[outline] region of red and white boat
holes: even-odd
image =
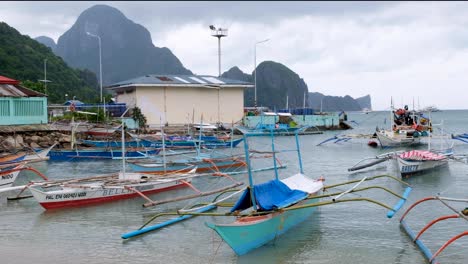
[[[78,179],[76,179],[30,183],[27,187],[40,205],[46,209],[52,209],[81,206],[113,201],[135,197],[139,196],[147,199],[146,195],[156,193],[163,192],[183,187],[189,187],[190,177],[194,171],[188,173],[159,176],[137,173],[118,173],[107,175]]]
[[[410,150],[412,151],[403,152],[397,156],[398,167],[400,172],[402,176],[432,169],[443,166],[448,164],[448,155],[440,154],[431,151],[425,150]]]

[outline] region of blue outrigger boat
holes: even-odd
[[[244,133],[244,142],[246,162],[248,167],[249,183],[248,187],[220,200],[218,195],[213,202],[205,205],[177,211],[172,213],[163,213],[156,215],[138,230],[122,235],[124,239],[133,237],[188,219],[193,216],[212,216],[235,217],[234,221],[228,224],[206,223],[208,227],[216,231],[220,236],[233,250],[238,255],[242,255],[266,244],[285,232],[302,223],[314,213],[317,207],[336,203],[356,201],[364,201],[373,203],[388,209],[387,217],[391,218],[403,205],[412,188],[407,184],[395,177],[387,175],[380,175],[327,186],[323,184],[324,179],[313,180],[304,175],[297,131],[295,136],[296,142],[296,149],[282,150],[275,149],[273,132],[271,132],[272,145],[270,153],[272,154],[274,166],[277,166],[276,157],[277,153],[293,151],[297,152],[299,164],[299,172],[287,178],[280,179],[278,169],[274,170],[274,179],[260,184],[255,184],[250,156],[248,138],[260,135]],[[362,197],[356,198],[342,198],[345,194],[367,190],[373,188],[378,188],[400,198],[399,202],[393,207],[372,199]],[[366,186],[362,188],[358,188],[362,183],[384,177],[390,178],[407,186],[402,196],[384,187],[378,186]],[[227,205],[221,203],[233,195],[242,193],[241,197],[228,212],[207,212]],[[353,187],[343,192],[322,194],[323,190],[345,185],[355,183]],[[158,216],[177,215],[178,217],[153,226],[146,226]],[[323,198],[333,198],[325,201],[319,201]]]
[[[91,149],[63,149],[51,150],[49,153],[49,161],[78,161],[106,159],[122,159],[122,149],[116,148],[93,148]],[[154,148],[135,148],[125,151],[125,159],[131,159],[146,158],[157,155],[160,151],[160,149]]]

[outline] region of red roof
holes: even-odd
[[[20,82],[16,80],[8,78],[4,76],[1,76],[0,74],[0,84],[11,84],[16,85],[14,84],[19,84]]]

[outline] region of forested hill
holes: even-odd
[[[306,108],[308,105],[307,96],[308,98],[308,89],[306,84],[300,76],[284,65],[273,61],[264,61],[257,66],[257,106],[266,106],[273,110],[284,109],[287,105],[291,108],[299,108],[303,107],[304,101],[304,95],[306,99]],[[234,67],[222,74],[223,77],[245,81],[254,83],[253,72],[252,75],[244,73],[237,67]],[[254,97],[255,92],[253,88],[251,89],[246,89],[244,93],[244,106],[254,106]]]
[[[50,48],[25,35],[21,35],[17,30],[11,27],[7,23],[0,22],[0,75],[22,81],[24,86],[38,91],[43,92],[43,84],[38,81],[44,79],[44,60],[46,60],[47,70],[47,80],[52,81],[47,86],[47,92],[50,103],[62,103],[65,99],[65,94],[68,94],[70,98],[74,96],[82,101],[95,102],[99,101],[99,93],[98,83],[95,74],[87,70],[81,70],[70,68],[60,57],[55,55]]]
[[[103,76],[103,84],[107,85],[148,74],[193,74],[190,70],[186,69],[169,48],[154,46],[150,32],[143,26],[134,22],[126,17],[122,12],[113,7],[105,5],[95,5],[83,11],[69,30],[59,37],[55,51],[72,67],[89,69],[96,74],[99,74],[98,56],[99,52],[99,42],[97,37],[91,37],[87,32],[101,38],[101,44]],[[188,41],[185,45],[191,45]]]

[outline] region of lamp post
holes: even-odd
[[[255,43],[254,48],[254,106],[256,109],[257,105],[257,94],[256,77],[256,66],[257,68],[256,59],[256,48],[258,44],[263,43],[269,41],[269,39],[264,39],[266,40],[259,41]]]
[[[320,113],[322,113],[322,109],[323,99],[325,97],[322,97],[321,100],[320,109]]]
[[[218,77],[222,76],[221,75],[221,38],[227,36],[227,33],[228,29],[218,28],[212,25],[211,25],[208,27],[212,30],[211,35],[218,38],[218,70],[219,74]]]
[[[44,84],[44,92],[47,97],[47,82],[52,82],[48,80],[47,79],[47,59],[44,59],[44,79],[42,80],[38,80],[39,82],[43,82]]]
[[[92,34],[88,32],[86,32],[86,34],[92,37],[94,37],[98,39],[99,49],[99,62],[100,80],[100,100],[103,105],[104,115],[105,117],[106,115],[106,109],[105,102],[103,102],[103,98],[102,81],[102,67],[101,44],[101,40],[100,36]]]

